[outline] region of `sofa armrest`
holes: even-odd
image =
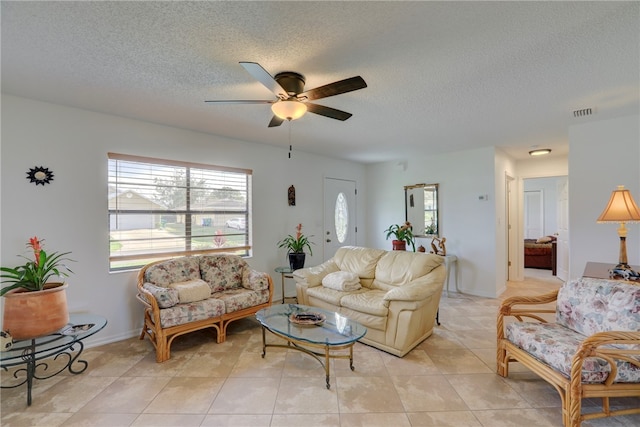
[[[534,296],[515,296],[507,298],[501,303],[498,313],[496,325],[497,329],[497,337],[498,341],[504,338],[504,318],[510,316],[514,317],[519,321],[523,321],[525,318],[532,319],[545,323],[548,321],[540,315],[555,313],[555,307],[549,308],[547,304],[551,303],[557,300],[558,290],[545,294]]]
[[[418,301],[426,299],[441,291],[444,285],[438,276],[432,277],[427,275],[406,284],[390,290],[384,295],[383,300],[388,302],[393,301]]]
[[[246,289],[257,291],[265,290],[269,289],[270,282],[269,275],[264,272],[260,272],[249,268],[245,268],[243,272],[242,279],[242,287]]]
[[[340,270],[333,260],[329,260],[317,266],[295,270],[293,276],[297,285],[301,285],[307,287],[311,287],[320,286],[324,277],[330,273],[338,271]]]
[[[583,364],[586,358],[597,357],[603,359],[608,362],[610,369],[610,373],[605,382],[607,386],[612,384],[616,377],[618,368],[615,360],[629,362],[640,369],[640,332],[630,331],[609,331],[596,333],[584,339],[573,357],[572,362],[571,377],[573,382],[580,383]]]

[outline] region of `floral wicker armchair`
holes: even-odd
[[[578,427],[583,420],[626,414],[640,413],[640,407],[612,409],[609,399],[613,397],[640,397],[640,285],[612,280],[581,278],[564,284],[558,291],[537,297],[518,296],[505,299],[500,308],[497,320],[497,373],[504,377],[508,376],[509,362],[520,362],[554,387],[559,393],[562,401],[563,423],[566,427]],[[602,398],[602,410],[598,412],[582,413],[582,402],[583,398]],[[555,315],[555,323],[546,320]]]

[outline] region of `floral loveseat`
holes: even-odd
[[[267,274],[255,271],[240,256],[221,254],[216,255],[188,256],[154,262],[143,267],[138,274],[137,289],[137,298],[144,306],[144,323],[140,339],[147,335],[155,347],[157,363],[170,359],[170,347],[173,340],[179,335],[206,328],[216,329],[218,343],[225,342],[227,325],[234,320],[253,315],[259,310],[271,305],[273,290],[272,278]]]
[[[367,333],[360,341],[400,357],[404,355],[432,334],[446,274],[442,256],[416,252],[394,251],[357,247],[343,247],[338,249],[333,258],[318,266],[293,271],[299,304],[315,306],[337,312],[366,326]]]
[[[583,420],[587,419],[634,413],[640,413],[640,407],[613,411],[609,403],[609,397],[640,397],[640,286],[627,282],[588,278],[582,278],[565,283],[558,291],[537,297],[513,297],[505,299],[500,308],[497,323],[497,370],[499,375],[507,377],[509,362],[517,360],[555,387],[561,396],[563,411],[563,424],[567,427],[578,427]],[[602,411],[582,414],[582,398],[602,397]],[[545,317],[555,316],[555,323],[546,322]],[[507,317],[513,317],[516,321],[507,324]],[[555,302],[555,309],[549,304]]]

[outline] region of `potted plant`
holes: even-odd
[[[411,245],[415,253],[415,241],[414,236],[412,232],[412,226],[410,222],[406,221],[403,225],[393,224],[385,231],[387,240],[392,236],[395,238],[392,242],[393,250],[406,250],[406,244],[411,244]]]
[[[290,266],[292,270],[303,268],[306,256],[304,250],[306,247],[309,251],[309,254],[312,255],[311,243],[308,238],[314,236],[304,236],[301,231],[302,229],[302,224],[298,224],[296,228],[296,236],[289,235],[277,243],[279,248],[286,248]]]
[[[34,258],[30,259],[24,256],[18,255],[28,261],[24,264],[14,267],[0,267],[2,284],[8,284],[0,289],[0,295],[5,298],[4,304],[3,329],[8,331],[14,339],[20,339],[33,338],[51,333],[61,328],[67,324],[69,319],[66,296],[67,283],[49,282],[53,278],[69,277],[69,273],[73,273],[63,262],[72,260],[66,257],[70,252],[60,253],[56,252],[48,253],[42,249],[43,240],[34,237],[29,239],[27,246],[32,249]]]

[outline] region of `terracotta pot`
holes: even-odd
[[[398,250],[405,251],[406,249],[406,241],[402,240],[392,240],[392,244],[393,250]]]
[[[289,257],[290,269],[295,270],[303,268],[304,266],[306,255],[305,253],[289,253]]]
[[[5,294],[3,324],[2,329],[8,331],[15,340],[29,339],[50,334],[64,327],[69,321],[66,293],[67,284],[59,283],[47,283],[42,291],[27,292],[21,289],[16,289]]]

